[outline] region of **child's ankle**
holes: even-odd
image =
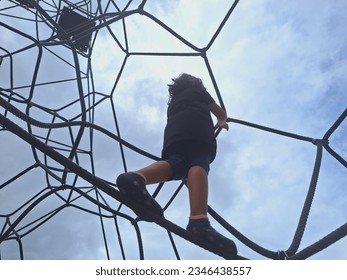
[[[147,184],[147,180],[145,176],[140,172],[134,171],[135,172],[131,172],[138,175],[141,177],[143,178],[141,179],[143,179],[145,184]]]
[[[204,214],[200,214],[198,215],[192,215],[188,218],[191,220],[207,219],[208,219],[208,216]]]

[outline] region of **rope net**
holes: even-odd
[[[63,250],[78,243],[78,252],[65,258],[138,259],[152,258],[173,259],[190,258],[189,251],[204,258],[223,257],[223,252],[190,235],[175,218],[170,209],[184,208],[179,200],[187,197],[185,182],[160,183],[154,190],[153,195],[163,207],[167,218],[153,217],[154,223],[140,222],[126,206],[141,207],[121,196],[114,183],[116,175],[133,168],[132,162],[137,161],[144,164],[159,159],[154,153],[160,149],[160,140],[153,140],[152,147],[144,148],[140,145],[144,137],[139,130],[134,140],[127,136],[136,129],[121,124],[131,121],[144,125],[153,122],[155,127],[160,111],[146,111],[149,119],[141,119],[138,113],[147,108],[138,106],[138,111],[127,116],[125,108],[133,101],[123,89],[136,90],[129,84],[133,73],[128,71],[136,60],[150,60],[154,63],[144,71],[162,71],[162,66],[155,70],[158,59],[163,65],[169,58],[183,64],[190,59],[199,60],[198,69],[203,68],[219,103],[225,109],[224,99],[220,92],[215,74],[209,60],[209,53],[226,24],[230,20],[239,1],[229,2],[227,7],[207,42],[202,49],[177,32],[151,10],[151,1],[22,1],[0,1],[0,27],[2,39],[0,50],[0,133],[2,148],[17,147],[0,159],[3,168],[8,167],[0,176],[0,259],[17,258],[57,259],[56,251],[36,249],[49,244],[61,245]],[[291,141],[309,142],[317,150],[311,178],[294,235],[287,249],[268,249],[258,244],[234,227],[233,223],[209,206],[209,214],[228,235],[263,258],[274,259],[307,259],[344,238],[347,233],[346,223],[302,247],[302,243],[317,185],[324,150],[345,169],[347,161],[329,145],[329,140],[347,116],[346,109],[326,132],[322,138],[312,138],[232,118],[227,119],[230,123],[265,132],[277,137],[286,137]],[[160,41],[175,40],[168,44],[173,50],[161,50],[158,42],[148,43],[155,38],[131,36],[143,32],[140,19],[166,34]],[[136,39],[145,40],[142,45],[149,46],[149,50],[135,50],[132,45]],[[100,58],[104,59],[103,65],[113,63],[113,73],[105,73],[100,65]],[[147,91],[153,86],[150,81],[142,81],[140,90]],[[236,259],[248,258],[240,248]],[[163,236],[160,242],[152,237],[159,231]],[[106,87],[104,83],[106,74],[110,74],[111,81]],[[83,225],[77,228],[67,226],[75,223]]]

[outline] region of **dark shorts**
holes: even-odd
[[[167,161],[173,169],[173,175],[169,180],[180,180],[185,178],[190,168],[194,166],[199,166],[203,168],[207,173],[209,173],[211,157],[208,147],[204,143],[188,142],[185,141],[180,143],[176,144],[169,149],[167,155],[163,160]]]

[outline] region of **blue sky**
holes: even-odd
[[[241,0],[207,53],[207,57],[227,111],[230,117],[314,138],[321,138],[346,108],[347,101],[346,88],[347,59],[345,30],[347,1],[307,1]],[[313,170],[316,148],[313,144],[292,139],[231,123],[229,132],[222,131],[218,138],[218,156],[211,166],[209,204],[239,231],[258,244],[274,251],[287,249],[291,242],[298,222]],[[160,156],[163,131],[166,119],[167,85],[171,78],[185,72],[201,77],[212,96],[217,99],[216,92],[202,57],[186,57],[140,56],[132,55],[128,59],[113,96],[121,135],[127,141],[154,155]],[[23,239],[27,259],[105,259],[105,252],[98,219],[73,208],[68,208]],[[342,165],[324,151],[318,185],[300,250],[315,242],[346,222],[347,199],[346,194],[347,172]],[[144,8],[196,47],[206,47],[230,7],[230,1],[149,1]],[[130,52],[195,52],[145,16],[135,15],[126,19]],[[104,28],[99,32],[93,49],[92,62],[95,91],[110,95],[125,55]],[[8,213],[47,185],[42,171],[34,170],[0,191],[1,213]],[[102,135],[94,133],[94,165],[97,176],[114,182],[117,175],[123,171],[118,144]],[[5,181],[33,163],[31,148],[14,136],[1,130],[0,139],[16,148],[1,150],[0,183]],[[141,223],[146,259],[175,259],[165,231],[154,224]],[[36,89],[34,102],[57,109],[77,97],[76,83],[71,82]],[[74,76],[72,69],[45,51],[38,80],[42,82]],[[183,190],[165,214],[168,219],[185,228],[189,214],[187,192]],[[15,59],[15,85],[20,86],[29,82],[33,71],[33,65],[24,68],[19,64],[22,59],[35,61],[38,51],[34,48]],[[216,256],[176,237],[176,241],[182,259],[220,259]],[[128,221],[119,220],[128,259],[136,259],[138,255],[134,230]],[[95,123],[111,131],[116,129],[110,103],[108,99],[96,107]],[[345,238],[316,255],[311,259],[347,259]],[[346,159],[346,120],[331,137],[330,145]],[[120,258],[113,222],[107,220],[105,224],[112,258]],[[153,161],[125,149],[128,170],[136,169]],[[10,32],[0,32],[0,38],[6,49],[16,49],[15,41],[22,37]],[[61,202],[53,196],[33,211],[28,219],[55,207]],[[18,258],[15,242],[9,241],[1,247],[3,258]],[[158,201],[164,205],[180,182],[169,182],[159,196]],[[9,87],[8,64],[6,60],[0,69],[1,87]],[[263,258],[236,240],[241,255],[253,259]],[[124,46],[123,26],[118,22],[110,27]],[[69,142],[67,130],[62,129],[52,133],[52,139]],[[1,22],[10,22],[19,28],[27,28],[23,20],[14,20],[1,15]],[[58,46],[51,49],[64,55],[67,61],[72,62],[72,56],[67,48]],[[74,116],[79,109],[77,105],[61,112],[67,118]],[[33,107],[31,115],[43,121],[48,115]],[[90,170],[90,158],[81,156],[81,165]],[[89,145],[88,135],[84,136],[81,148]],[[93,208],[88,202],[81,200],[80,205]],[[118,203],[107,197],[108,202],[116,207]],[[37,134],[46,134],[41,129],[34,129]],[[225,231],[212,221],[213,225],[227,235]],[[42,37],[50,33],[42,28]],[[80,58],[81,66],[85,67],[85,60]],[[25,89],[20,94],[28,95]],[[18,105],[24,112],[26,107]],[[30,188],[25,185],[32,181]]]

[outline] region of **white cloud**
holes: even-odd
[[[256,1],[241,1],[207,54],[210,63],[229,116],[312,137],[320,138],[346,107],[345,92],[346,55],[344,29],[346,18],[343,13],[346,6],[346,1],[327,2],[323,1]],[[217,159],[211,166],[210,181],[210,205],[244,234],[272,250],[285,249],[290,243],[299,217],[311,176],[315,154],[315,146],[311,144],[230,123],[230,131],[221,133],[218,139],[219,145]],[[217,97],[202,57],[161,57],[131,55],[127,60],[113,96],[122,137],[131,143],[156,155],[160,154],[162,133],[166,118],[167,85],[173,77],[184,71],[202,77],[211,94]],[[194,1],[162,2],[148,1],[146,8],[187,40],[201,48],[208,43],[228,9],[231,1],[215,1]],[[345,221],[346,200],[342,194],[346,181],[346,169],[324,152],[321,175],[303,245],[309,245]],[[64,252],[51,246],[59,258],[104,258],[100,249],[103,245],[96,233],[87,230],[98,226],[87,214],[87,223],[75,223],[73,216],[64,224],[58,217],[31,238],[32,258],[36,258],[37,249],[45,248],[51,239],[40,240],[41,233],[63,225],[72,238],[78,233],[79,244],[59,235],[59,244],[71,244],[71,251]],[[146,51],[183,52],[192,50],[145,16],[137,15],[126,20],[130,51]],[[98,35],[92,56],[92,65],[95,90],[107,94],[111,93],[121,66],[125,58],[125,54],[104,29]],[[112,181],[122,169],[118,144],[95,132],[94,160],[97,175]],[[142,224],[147,257],[152,259],[174,257],[169,248],[166,232],[154,225]],[[115,133],[111,101],[107,99],[95,109],[95,123]],[[187,215],[187,192],[182,192],[166,215],[184,228]],[[183,258],[216,258],[176,237]],[[345,252],[341,249],[347,242],[343,240],[313,258],[345,259]],[[345,156],[346,145],[344,141],[346,133],[344,123],[332,136],[331,146]],[[126,149],[125,153],[128,167],[133,169],[152,162]],[[130,258],[138,258],[133,235],[128,239],[123,237]],[[120,21],[110,26],[124,48],[123,26]],[[164,204],[174,183],[168,183],[157,199]],[[254,258],[262,258],[238,242],[240,254]],[[159,238],[165,240],[165,252],[152,250]],[[112,256],[120,258],[116,241],[111,238]],[[128,236],[134,234],[125,221],[122,226]],[[108,221],[107,236],[113,236],[113,224]],[[20,163],[14,163],[13,172],[18,172]],[[50,79],[51,71],[46,71],[42,77]],[[0,172],[1,183],[9,177]],[[47,91],[59,93],[59,89],[52,87]],[[50,105],[49,99],[42,100],[37,97],[37,102],[45,102]],[[2,150],[2,158],[9,157],[9,153]],[[63,102],[68,94],[54,101]],[[89,168],[88,158],[82,162]],[[55,139],[62,139],[62,135],[54,135]],[[76,114],[74,109],[65,114]],[[88,147],[89,139],[82,143]],[[33,111],[38,118],[41,113]]]

